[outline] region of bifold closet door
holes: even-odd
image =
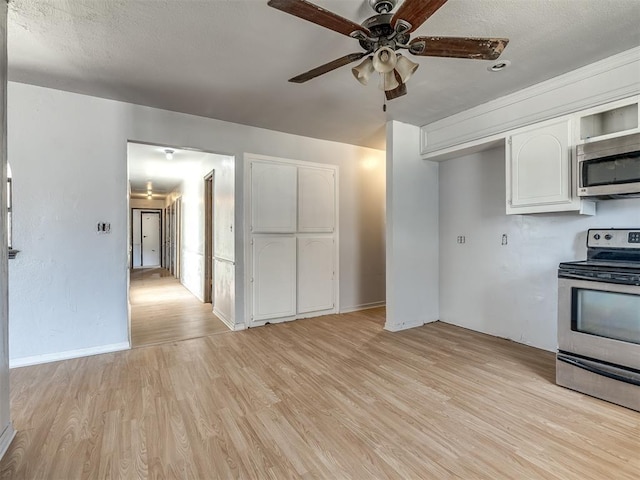
[[[252,162],[251,167],[251,233],[292,233],[296,231],[297,194],[297,166],[257,162]]]
[[[298,232],[333,232],[335,228],[335,172],[330,169],[299,167],[298,172]]]
[[[335,262],[334,253],[335,249],[333,237],[298,237],[298,282],[297,287],[298,313],[306,313],[334,309],[335,297]]]
[[[296,238],[292,235],[264,235],[253,237],[252,244],[252,275],[253,320],[265,320],[273,318],[289,317],[296,315]]]

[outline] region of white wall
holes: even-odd
[[[165,205],[165,201],[161,199],[150,200],[148,199],[141,199],[131,198],[129,201],[130,208],[151,209],[163,209]]]
[[[6,39],[7,25],[7,3],[3,1],[0,7],[0,210],[1,214],[0,219],[0,457],[1,459],[12,439],[14,434],[10,419],[10,406],[9,391],[10,387],[9,370],[8,327],[8,258],[6,218],[5,216],[7,195],[6,188],[7,167],[6,142],[7,135],[6,128],[6,109],[7,59]]]
[[[504,148],[499,148],[440,163],[440,317],[442,321],[549,350],[556,351],[557,293],[557,269],[559,262],[586,259],[586,232],[588,228],[605,227],[640,227],[640,199],[612,200],[600,201],[597,206],[597,215],[592,217],[572,214],[505,215],[505,171]],[[501,247],[501,235],[508,234],[508,244]],[[460,235],[466,236],[466,243],[458,244],[455,239]]]
[[[394,331],[418,326],[437,320],[439,311],[438,276],[438,163],[421,160],[418,146],[420,131],[418,127],[393,121],[387,124],[387,265],[386,273],[387,295],[387,316],[385,328]]]
[[[181,168],[181,182],[178,188],[169,195],[167,199],[170,203],[180,196],[182,204],[181,260],[180,282],[200,300],[204,300],[204,280],[205,254],[204,250],[205,228],[204,178],[215,169],[214,182],[214,231],[219,242],[215,243],[215,253],[233,261],[234,257],[234,245],[232,236],[222,234],[221,230],[230,233],[233,222],[234,203],[233,194],[235,185],[234,166],[234,157],[203,153],[197,162],[191,161]]]
[[[8,145],[14,180],[15,222],[15,247],[22,251],[10,267],[10,348],[12,363],[17,365],[127,347],[127,194],[127,140],[224,153],[241,159],[246,152],[339,165],[341,174],[340,193],[341,309],[384,301],[384,265],[380,239],[384,228],[384,212],[379,208],[384,198],[383,182],[365,180],[384,178],[384,152],[360,147],[313,139],[151,108],[22,84],[10,83],[8,104],[9,124]],[[242,252],[242,164],[236,164],[235,216],[230,234],[236,252]],[[244,268],[242,255],[237,255],[235,269],[235,314],[237,319],[244,318]],[[112,230],[110,235],[96,235],[95,226],[98,221],[110,221]],[[371,264],[364,268],[362,251],[369,252]]]

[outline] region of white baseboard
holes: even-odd
[[[343,308],[341,308],[339,313],[343,314],[344,313],[349,313],[364,310],[383,307],[387,304],[384,300],[379,302],[375,302],[364,304]]]
[[[246,329],[245,323],[236,324],[230,319],[228,318],[213,306],[213,312],[230,330],[234,331],[238,331]]]
[[[123,342],[121,343],[104,345],[82,349],[47,354],[25,357],[14,359],[10,359],[10,368],[15,368],[64,360],[100,354],[116,352],[130,349],[130,345],[129,342]]]
[[[407,322],[403,322],[399,324],[396,323],[392,324],[386,323],[384,329],[391,332],[397,332],[413,328],[420,327],[428,323],[432,323],[438,320],[431,320],[425,321],[417,320],[419,321]]]
[[[11,423],[9,423],[5,428],[0,435],[0,458],[1,460],[11,443],[16,433]]]

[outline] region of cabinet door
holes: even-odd
[[[333,232],[335,227],[335,172],[330,169],[300,167],[298,171],[298,232]]]
[[[332,237],[303,237],[298,239],[298,313],[303,313],[333,309],[335,304],[334,295],[335,290],[334,285],[335,277],[334,272],[335,268],[334,259],[335,244]]]
[[[296,312],[296,240],[294,236],[273,235],[269,236],[253,236],[252,255],[252,277],[253,291],[252,320],[258,320],[294,316]]]
[[[251,162],[251,232],[256,233],[292,233],[296,231],[297,192],[297,167],[290,165],[277,164],[258,162]]]
[[[510,180],[511,193],[510,206],[515,207],[533,205],[541,205],[571,202],[571,155],[569,146],[570,130],[570,122],[567,120],[512,135],[510,148],[511,154],[511,171]]]

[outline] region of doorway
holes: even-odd
[[[128,146],[131,225],[131,236],[139,240],[131,243],[131,270],[129,275],[130,337],[133,347],[176,341],[230,331],[233,327],[234,269],[235,159],[231,156],[192,150],[130,142]],[[216,265],[216,254],[229,265],[221,274],[221,268]],[[214,252],[214,238],[219,251]],[[221,285],[216,285],[216,278],[220,279]],[[212,217],[215,204],[216,218]]]
[[[162,225],[161,210],[149,210],[147,209],[131,208],[132,252],[132,268],[158,267],[161,266],[162,250],[161,239]]]

